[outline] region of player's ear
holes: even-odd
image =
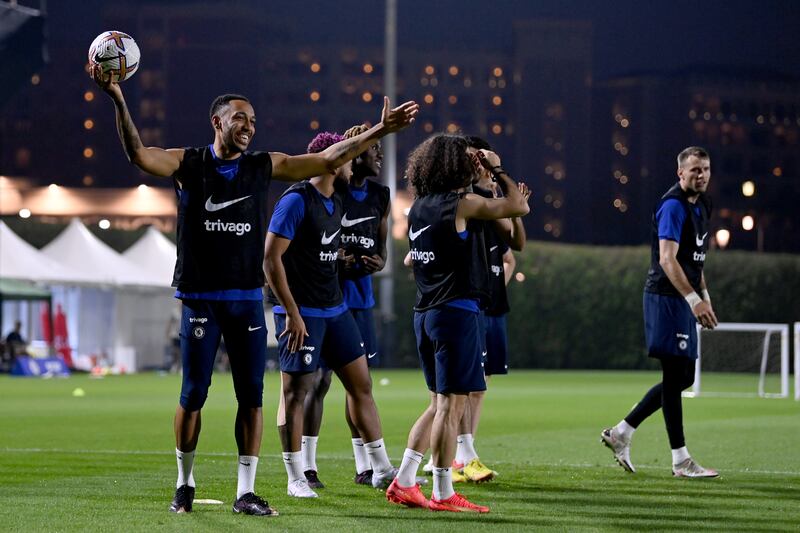
[[[214,115],[211,120],[212,122],[212,127],[216,130],[221,130],[221,120],[219,116],[218,115]]]

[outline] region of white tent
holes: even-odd
[[[137,265],[147,272],[151,278],[161,280],[165,286],[170,286],[177,254],[176,246],[160,232],[151,226],[146,231],[143,236],[121,255],[131,262]]]
[[[170,286],[171,276],[165,277],[129,260],[100,241],[77,219],[73,219],[66,229],[41,251],[49,257],[86,273],[104,287],[74,289],[59,287],[53,287],[53,301],[62,304],[66,311],[71,343],[79,354],[93,355],[129,372],[147,366],[162,365],[164,358],[165,331],[173,303]]]
[[[85,227],[79,219],[74,218],[63,232],[42,249],[42,253],[54,260],[91,276],[96,283],[103,283],[111,285],[128,285],[149,287],[168,286],[168,282],[151,277],[144,269],[135,265],[98,239]]]
[[[75,283],[85,284],[97,282],[93,276],[83,271],[74,269],[51,258],[41,252],[14,233],[4,222],[0,220],[0,277],[5,278],[28,280],[37,282],[60,283],[66,284]]]

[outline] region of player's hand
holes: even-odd
[[[388,97],[384,97],[384,103],[381,120],[387,134],[402,130],[414,122],[415,118],[419,111],[419,105],[413,101],[406,102],[395,108],[389,108],[390,103]]]
[[[287,314],[285,323],[285,327],[279,338],[288,335],[288,345],[287,345],[289,353],[295,353],[300,350],[305,339],[308,335],[303,319],[299,314]]]
[[[344,249],[339,248],[337,258],[341,263],[341,265],[344,270],[351,270],[355,264],[356,260],[354,254],[347,254]]]
[[[383,269],[385,265],[385,261],[380,255],[365,256],[360,257],[364,266],[364,271],[369,274],[372,274],[379,271]]]
[[[501,161],[498,155],[494,152],[483,149],[479,149],[476,153],[479,163],[486,169],[491,171],[494,168],[500,166]]]
[[[100,65],[94,64],[89,64],[89,76],[97,85],[103,91],[111,95],[122,94],[118,83],[112,81],[110,74],[104,74]]]
[[[709,329],[713,329],[718,325],[718,321],[710,303],[711,302],[702,301],[691,308],[694,315],[703,328]]]
[[[521,182],[518,183],[518,188],[524,199],[526,203],[527,203],[531,195],[531,192],[529,188],[525,183]]]

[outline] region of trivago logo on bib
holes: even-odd
[[[251,231],[252,227],[250,223],[232,222],[224,222],[219,219],[215,221],[205,220],[205,230],[209,232],[219,232],[234,233],[238,236],[241,236]]]

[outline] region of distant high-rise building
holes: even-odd
[[[728,247],[770,251],[800,251],[800,219],[796,215],[796,200],[800,194],[800,81],[778,73],[748,69],[694,67],[666,74],[639,74],[608,80],[598,86],[595,99],[593,160],[595,191],[595,213],[601,224],[596,224],[593,239],[598,242],[626,244],[645,242],[649,235],[649,220],[658,197],[676,180],[676,154],[686,146],[701,145],[711,153],[712,175],[710,190],[715,205],[714,230],[725,229],[730,232]]]

